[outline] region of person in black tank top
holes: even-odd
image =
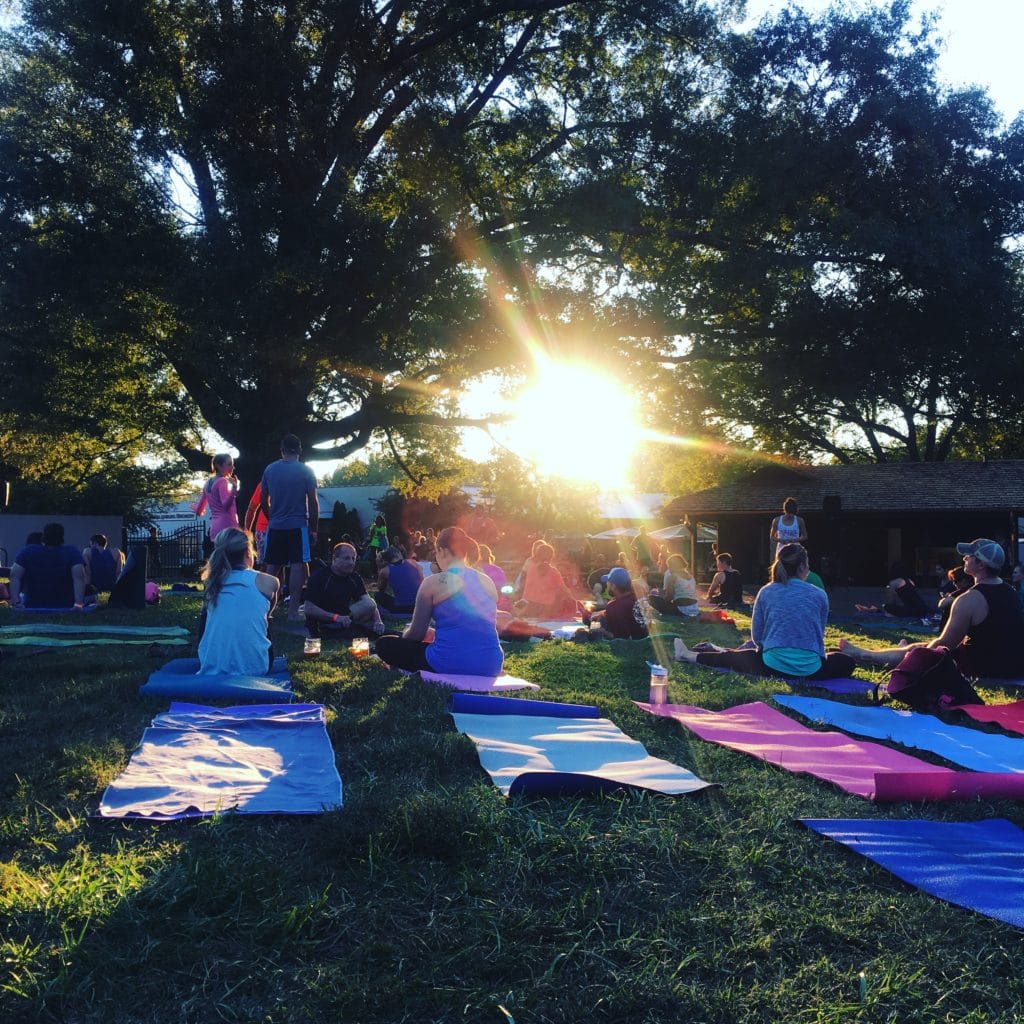
[[[1024,620],[1013,589],[1002,581],[998,574],[1005,560],[1005,553],[998,543],[984,537],[972,542],[957,543],[957,550],[964,558],[964,571],[975,581],[975,585],[956,598],[951,607],[950,616],[941,634],[930,642],[911,646],[945,647],[951,650],[962,672],[968,676],[1024,680],[1024,646],[1018,640]],[[908,647],[869,650],[841,640],[840,648],[858,660],[885,667],[896,667],[907,653]]]

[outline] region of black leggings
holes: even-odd
[[[424,642],[405,639],[397,634],[384,634],[376,640],[375,651],[382,661],[394,668],[410,671],[433,671],[426,657],[426,650],[428,645]]]
[[[681,610],[679,604],[675,603],[663,597],[657,595],[649,597],[649,605],[662,615],[696,619],[696,616],[688,616]],[[694,599],[682,599],[680,603],[684,606],[694,608],[698,602]]]
[[[776,676],[784,678],[800,678],[810,680],[821,680],[850,677],[856,664],[853,658],[843,652],[832,652],[826,655],[821,667],[812,675],[801,677],[789,676],[776,670],[765,664],[760,652],[753,650],[731,650],[722,652],[697,653],[697,663],[711,667],[729,669],[736,672],[756,676]]]
[[[401,614],[412,613],[414,609],[414,604],[404,605],[398,605],[393,594],[378,592],[375,596],[377,605],[393,613]]]

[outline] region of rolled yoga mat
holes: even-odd
[[[861,707],[815,698],[785,695],[773,695],[773,699],[782,706],[791,708],[810,720],[834,726],[859,735],[886,740],[929,752],[976,772],[1011,773],[1024,773],[1024,739],[984,732],[970,727],[950,725],[935,716],[885,707]]]
[[[460,695],[455,695],[452,713],[456,728],[475,743],[482,766],[497,787],[506,796],[638,789],[673,795],[697,792],[711,785],[680,766],[651,756],[641,744],[629,737],[610,721],[596,716],[597,708],[587,709],[587,717],[574,717],[579,706],[551,704],[551,716],[542,716],[529,709],[524,715],[498,709],[489,714],[459,712]],[[511,705],[544,703],[497,698],[479,698],[490,704],[500,702]]]
[[[98,810],[99,816],[165,821],[233,812],[240,814],[314,814],[342,806],[342,786],[325,726],[325,712],[321,705],[301,705],[218,708],[174,703],[168,712],[154,718],[126,767],[103,794]]]
[[[140,695],[154,697],[181,698],[257,700],[267,702],[289,701],[293,699],[292,685],[285,658],[279,655],[274,661],[272,673],[264,676],[214,674],[199,674],[200,662],[198,658],[174,659],[152,673],[139,690]]]
[[[971,822],[942,822],[923,820],[844,820],[801,819],[802,824],[868,858],[909,884],[942,900],[1024,929],[1024,832],[1004,818]]]
[[[675,719],[700,738],[758,758],[792,772],[809,774],[852,794],[881,802],[925,800],[962,800],[984,795],[994,800],[1015,793],[1024,794],[1024,776],[962,772],[933,765],[880,744],[856,740],[840,732],[816,732],[760,701],[716,712],[683,705],[653,705],[636,702],[640,708],[652,714]]]

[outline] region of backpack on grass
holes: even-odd
[[[907,705],[913,710],[926,713],[942,712],[956,705],[984,703],[961,672],[948,648],[915,647],[910,649],[899,664],[892,672],[884,691],[892,699]]]

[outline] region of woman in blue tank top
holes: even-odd
[[[485,575],[467,566],[466,557],[475,543],[461,528],[449,527],[441,532],[436,542],[436,560],[442,571],[427,578],[418,589],[411,623],[401,635],[384,635],[376,643],[376,653],[390,666],[414,671],[424,670],[448,674],[495,676],[501,672],[503,657],[496,628],[497,592],[492,581]]]

